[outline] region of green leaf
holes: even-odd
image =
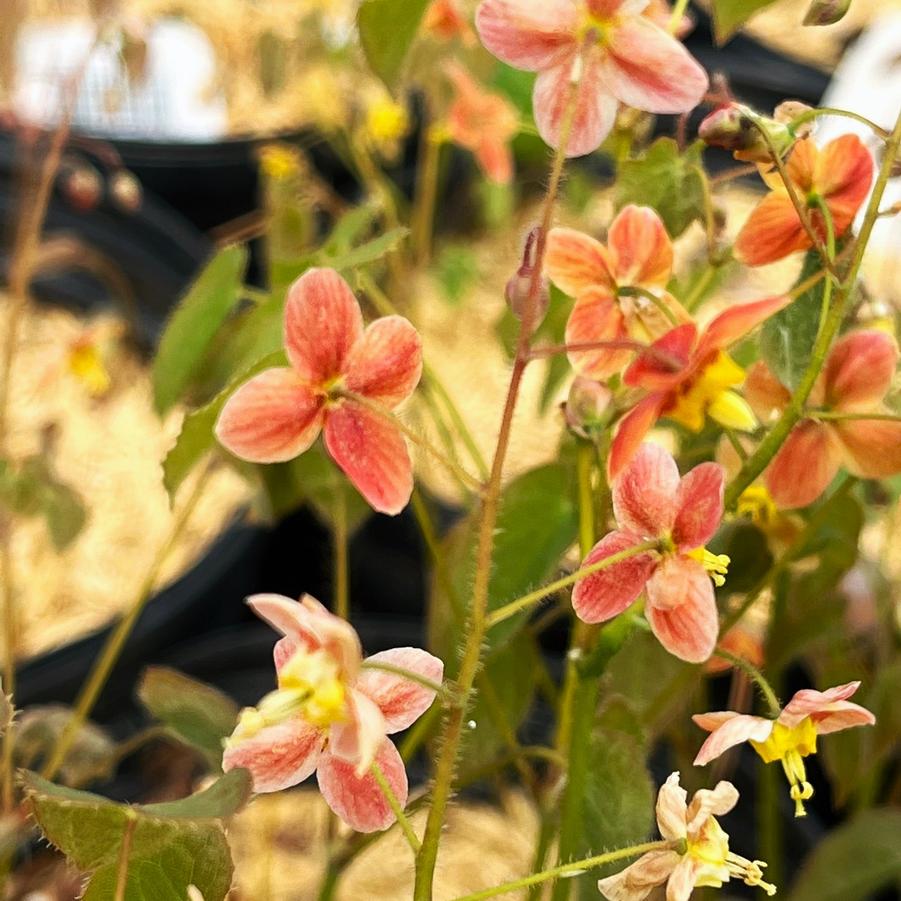
[[[158,412],[162,415],[181,399],[189,389],[210,344],[237,300],[246,264],[247,253],[243,247],[233,246],[222,250],[213,257],[179,303],[167,323],[153,365],[154,404]]]
[[[901,879],[901,811],[886,808],[869,810],[831,832],[815,849],[806,860],[789,897],[789,901],[862,901],[873,896],[878,890]]]
[[[163,461],[163,481],[171,501],[179,487],[193,468],[213,446],[215,442],[213,429],[224,404],[233,392],[251,377],[268,368],[287,365],[284,352],[280,350],[261,358],[237,377],[205,406],[186,414],[179,435]]]
[[[232,733],[239,713],[238,706],[219,690],[166,667],[147,667],[137,689],[138,697],[150,713],[167,727],[176,738],[201,752],[215,770],[221,767],[223,740]]]
[[[743,593],[751,590],[768,571],[773,562],[773,556],[769,548],[769,543],[763,532],[750,522],[739,520],[723,524],[709,546],[710,551],[715,554],[726,554],[730,559],[726,584],[722,590],[724,594]]]
[[[410,233],[408,228],[401,226],[389,230],[378,236],[360,245],[335,256],[323,254],[316,258],[320,265],[331,267],[345,273],[358,267],[377,261],[396,248],[406,237]]]
[[[675,140],[663,137],[656,140],[640,158],[623,161],[619,168],[616,190],[616,208],[620,209],[630,203],[651,207],[658,212],[672,238],[682,234],[694,220],[704,218],[705,202],[702,177],[698,170],[702,166],[701,143],[697,142],[681,153]]]
[[[416,34],[429,0],[364,0],[359,9],[357,21],[361,44],[371,69],[390,89],[394,88],[402,72],[405,59]]]
[[[185,901],[189,886],[194,885],[207,901],[223,901],[230,888],[234,869],[220,818],[232,815],[250,799],[251,781],[248,771],[234,770],[205,791],[176,803],[141,806],[120,805],[92,793],[63,788],[27,771],[22,774],[22,783],[35,820],[49,842],[58,847],[75,866],[90,873],[90,879],[83,898],[104,901],[114,897],[125,836],[129,834],[125,901]]]
[[[774,4],[777,0],[713,0],[713,12],[715,35],[718,44],[722,44],[729,40],[735,33],[741,27],[758,12]]]
[[[796,388],[809,363],[819,326],[822,302],[823,284],[819,283],[767,320],[762,327],[760,335],[760,347],[761,357],[781,382],[792,390]],[[819,271],[823,265],[817,251],[808,251],[797,283],[799,284]]]

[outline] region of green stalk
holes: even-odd
[[[384,774],[376,762],[372,762],[371,771],[381,791],[388,803],[414,855],[420,851],[420,843],[398,799]]]

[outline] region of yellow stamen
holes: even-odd
[[[745,371],[727,354],[721,351],[684,388],[673,406],[665,415],[695,432],[702,430],[707,413],[727,427],[748,431],[756,427],[757,422],[751,409],[741,397],[730,390],[744,381]]]
[[[708,414],[717,422],[725,427],[747,432],[753,431],[757,426],[757,420],[750,406],[745,399],[733,391],[725,390],[714,397],[708,408]]]
[[[768,865],[764,862],[759,860],[749,860],[731,852],[727,856],[726,862],[731,877],[742,879],[746,885],[761,887],[768,896],[774,896],[777,892],[776,886],[763,880],[763,870]]]
[[[806,781],[806,769],[802,758],[816,752],[817,733],[815,725],[808,716],[797,725],[791,728],[776,722],[769,737],[763,742],[750,741],[752,746],[766,763],[780,761],[790,785],[790,796],[795,802],[795,817],[801,817],[807,815],[803,802],[813,797],[814,790],[810,783]]]
[[[725,584],[725,579],[731,560],[729,556],[724,554],[716,555],[709,551],[704,547],[700,547],[688,552],[688,556],[698,561],[705,569],[709,574],[716,587],[720,587]]]
[[[751,485],[740,495],[736,509],[737,515],[751,520],[756,525],[764,529],[772,524],[778,516],[778,512],[775,502],[767,488],[762,485]]]
[[[761,887],[769,897],[776,893],[776,886],[763,881],[763,873],[766,863],[758,860],[751,861],[734,853],[729,850],[728,836],[716,820],[711,817],[704,825],[699,834],[687,842],[686,851],[698,864],[695,885],[699,887],[720,887],[731,879],[740,879],[748,885]]]

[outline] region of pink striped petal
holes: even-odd
[[[656,562],[652,554],[642,553],[626,559],[588,576],[577,582],[572,594],[572,603],[577,616],[585,622],[592,623],[602,622],[610,619],[627,609],[638,597],[655,568]],[[589,553],[581,564],[583,568],[613,555],[629,549],[642,541],[639,537],[625,532],[615,531],[605,536]]]
[[[805,230],[785,189],[777,189],[765,197],[753,210],[738,234],[733,249],[734,257],[747,266],[759,266],[774,262],[811,246],[810,238]]]
[[[589,62],[578,83],[576,108],[566,146],[566,157],[576,157],[586,155],[597,149],[610,132],[614,124],[617,110],[617,102],[605,89],[598,77],[597,67]],[[556,149],[559,145],[570,96],[570,83],[573,67],[573,58],[569,58],[554,67],[541,71],[536,80],[533,91],[533,112],[539,134],[549,146]]]
[[[645,17],[636,16],[622,19],[610,36],[602,71],[605,84],[618,100],[635,108],[654,113],[680,113],[690,111],[700,102],[708,88],[708,78],[705,71],[680,42]]]
[[[808,420],[804,420],[794,428],[765,473],[766,485],[777,505],[784,509],[794,509],[809,505],[823,493],[837,473],[839,466],[839,455],[828,426]]]
[[[861,330],[845,336],[836,342],[827,359],[825,370],[825,397],[827,406],[848,411],[871,409],[883,399],[891,386],[898,360],[898,348],[893,338],[879,330]]]
[[[667,651],[683,660],[693,663],[701,663],[709,658],[716,644],[719,622],[712,583],[702,565],[693,559],[682,556],[667,556],[649,580],[646,589],[647,599],[646,616],[654,633]]]
[[[628,338],[623,315],[616,300],[606,287],[587,288],[580,293],[567,322],[564,339],[568,345],[590,344],[599,342],[623,340]],[[571,365],[581,374],[597,380],[604,379],[622,370],[632,355],[632,351],[612,348],[598,348],[590,350],[570,350],[567,355]]]
[[[740,340],[767,319],[789,304],[792,299],[788,296],[777,296],[748,303],[736,305],[719,314],[706,327],[698,345],[698,355],[702,356],[711,351],[726,348]]]
[[[238,768],[249,769],[253,778],[253,790],[257,793],[275,792],[297,785],[313,773],[319,762],[325,736],[322,730],[296,717],[276,725],[265,728],[254,736],[227,746],[224,752],[222,767],[225,772]]]
[[[386,722],[377,704],[359,691],[353,689],[348,693],[346,707],[347,719],[331,726],[328,746],[330,755],[354,766],[358,776],[362,776],[370,767],[386,735]]]
[[[348,284],[335,270],[326,268],[312,268],[295,281],[289,290],[286,302],[284,327],[286,352],[292,365],[303,378],[312,384],[318,386],[340,374],[347,354],[363,332],[362,316],[359,305]]]
[[[647,433],[656,422],[668,398],[662,393],[650,394],[641,401],[625,416],[621,419],[615,436],[611,444],[611,450],[608,460],[608,479],[614,481],[634,456]]]
[[[528,71],[538,71],[555,65],[564,57],[572,54],[576,41],[575,31],[578,25],[578,7],[572,0],[483,0],[476,12],[475,24],[482,42],[491,53],[511,66]]]
[[[768,738],[772,730],[774,721],[760,717],[742,714],[730,714],[728,718],[719,725],[715,726],[701,747],[694,761],[694,765],[703,766],[720,756],[728,749],[747,741],[763,742]],[[705,714],[691,717],[702,728],[709,729],[710,717],[714,717],[718,714]]]
[[[875,724],[876,719],[873,713],[859,705],[849,702],[837,702],[829,711],[813,714],[810,718],[815,722],[817,734],[827,734],[855,727]]]
[[[659,537],[671,532],[677,513],[677,497],[680,486],[680,478],[678,468],[672,455],[657,444],[648,442],[643,444],[612,486],[613,509],[617,524],[622,530],[647,538]]]
[[[687,807],[687,792],[680,784],[680,774],[676,772],[670,775],[659,789],[655,809],[657,823],[661,836],[665,839],[672,841],[686,837]]]
[[[273,649],[273,659],[277,674],[297,651],[300,645],[295,639],[285,636],[277,641]]]
[[[262,372],[237,389],[226,402],[220,413],[215,426],[215,433],[218,440],[229,452],[244,460],[259,463],[273,463],[291,460],[307,450],[317,438],[322,426],[322,399],[314,395],[310,388],[292,368],[273,368]]]
[[[395,817],[376,780],[370,771],[358,777],[352,765],[327,752],[323,755],[317,774],[320,790],[326,802],[339,818],[357,832],[367,833],[385,830],[394,823]],[[376,754],[375,761],[402,807],[406,806],[408,794],[408,784],[404,764],[394,744],[386,737]]]
[[[828,689],[824,693],[810,688],[798,691],[784,708],[779,718],[779,722],[790,728],[795,726],[808,716],[814,717],[828,714],[836,710],[840,710],[847,699],[854,695],[861,685],[860,681],[854,681]]]
[[[391,734],[409,727],[414,722],[430,707],[435,697],[435,691],[396,674],[377,670],[364,668],[356,684],[356,688],[372,700],[379,707],[385,720],[387,734]],[[389,649],[370,656],[366,661],[389,664],[417,674],[433,682],[442,684],[444,668],[442,660],[421,649],[410,647]]]
[[[672,366],[659,356],[643,353],[638,356],[625,372],[623,379],[626,384],[632,387],[641,387],[653,391],[670,389],[681,381],[685,376],[685,370],[692,358],[697,338],[697,328],[694,323],[685,323],[672,329],[652,343],[651,348],[665,354],[673,360]]]
[[[554,284],[569,296],[576,297],[585,289],[601,286],[606,287],[611,298],[616,285],[612,270],[613,263],[608,249],[596,239],[574,229],[558,227],[549,230],[544,265],[546,274]]]
[[[705,545],[716,532],[722,519],[725,471],[718,463],[704,462],[693,469],[680,481],[676,502],[677,511],[673,528],[673,539],[681,550],[690,550]]]
[[[872,420],[863,419],[831,422],[832,434],[836,436],[841,445],[845,466],[855,475],[865,478],[883,478],[901,472],[901,422],[897,421]]]
[[[630,204],[624,207],[613,220],[608,233],[608,245],[615,262],[616,281],[621,285],[665,287],[672,273],[673,249],[671,240],[660,217],[653,209]]]
[[[339,406],[328,411],[325,427],[325,443],[330,454],[364,498],[376,511],[392,515],[399,513],[409,502],[413,486],[412,466],[404,438],[398,427],[387,418],[352,401],[346,401]]]
[[[597,886],[602,896],[610,901],[644,901],[655,887],[663,885],[683,859],[677,852],[664,850],[647,853],[620,872],[599,880]]]
[[[422,346],[419,334],[409,321],[400,316],[387,316],[375,321],[368,326],[362,337],[351,349],[344,364],[345,387],[349,391],[363,395],[390,408],[395,407],[412,393],[419,381],[422,370]]]

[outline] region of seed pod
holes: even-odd
[[[839,22],[847,13],[851,4],[851,0],[813,0],[803,20],[804,26],[827,26]]]
[[[526,238],[521,264],[507,283],[505,290],[505,297],[513,314],[522,322],[528,313],[531,319],[531,332],[536,331],[545,318],[550,300],[549,282],[545,276],[541,275],[534,300],[530,298],[536,263],[535,258],[540,227],[533,227]],[[529,310],[529,304],[534,302],[534,310]]]

